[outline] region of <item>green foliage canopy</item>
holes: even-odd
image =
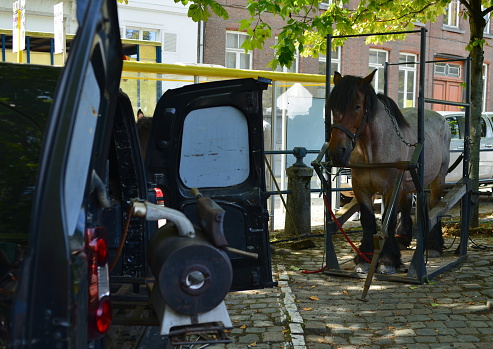
[[[372,0],[360,1],[358,6],[354,9],[348,7],[349,0],[333,1],[325,11],[319,11],[319,0],[247,0],[246,8],[250,16],[240,21],[240,30],[245,30],[251,37],[245,42],[243,47],[248,51],[265,46],[266,40],[277,33],[278,39],[274,47],[276,54],[270,64],[274,69],[277,65],[290,66],[297,51],[304,56],[316,56],[326,53],[326,39],[327,34],[338,35],[350,35],[366,33],[385,33],[399,31],[412,30],[415,23],[433,21],[444,13],[449,0],[403,0],[399,1],[385,0]],[[212,13],[227,20],[228,14],[215,0],[173,0],[178,3],[190,4],[188,15],[195,21],[208,19]],[[383,42],[391,40],[404,39],[403,35],[368,36],[367,43]],[[280,28],[273,28],[268,19],[273,16],[280,17],[285,24]],[[334,40],[334,47],[342,44],[343,40]]]

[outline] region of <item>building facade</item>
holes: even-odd
[[[332,53],[331,71],[337,70],[344,75],[354,75],[363,76],[373,69],[379,69],[374,81],[374,86],[379,92],[383,92],[384,86],[383,70],[385,63],[409,63],[389,67],[388,89],[389,96],[396,100],[400,107],[416,106],[418,90],[418,67],[411,62],[418,62],[420,58],[420,34],[411,34],[403,41],[393,41],[380,44],[365,44],[365,38],[351,38],[341,47]],[[449,60],[458,59],[458,61],[439,62],[426,65],[425,96],[431,98],[458,101],[463,101],[464,60],[469,56],[465,48],[469,40],[469,22],[460,15],[462,9],[459,0],[452,0],[445,15],[440,16],[434,23],[417,23],[415,29],[426,28],[426,61]],[[244,8],[246,1],[241,0],[219,1],[228,10],[230,18],[226,20],[214,17],[204,23],[204,38],[205,44],[204,63],[216,64],[234,68],[269,70],[266,65],[273,57],[274,52],[271,47],[277,38],[269,38],[263,50],[256,49],[246,55],[240,46],[247,34],[239,30],[238,21],[249,15]],[[488,16],[484,35],[485,39],[483,75],[484,82],[483,111],[493,110],[493,99],[490,92],[492,87],[491,57],[493,57],[493,30]],[[325,56],[317,58],[305,57],[297,57],[289,71],[303,73],[316,74],[325,72]],[[279,17],[264,18],[274,29],[283,26]],[[429,107],[438,110],[457,110],[457,107],[438,105]],[[350,1],[346,6],[354,8],[360,1]],[[321,2],[319,8],[322,12],[329,2]]]
[[[197,63],[198,25],[187,17],[187,7],[170,1],[152,0],[131,0],[126,4],[118,4],[119,17],[121,36],[123,40],[132,40],[139,45],[149,43],[152,48],[149,53],[131,50],[127,53],[131,58],[146,61],[172,63]],[[26,37],[32,40],[29,54],[33,53],[33,58],[29,63],[50,64],[49,60],[43,59],[41,55],[37,61],[35,52],[49,53],[50,47],[49,43],[38,50],[36,44],[35,39],[45,38],[46,40],[53,39],[54,27],[54,6],[63,1],[57,0],[39,0],[33,1],[25,0],[25,23]],[[6,44],[4,60],[13,61],[13,56],[10,55],[13,21],[13,1],[0,1],[0,32],[4,37]],[[76,0],[64,0],[63,5],[63,24],[69,50],[70,41],[78,29]],[[56,56],[51,64],[64,64]],[[132,42],[124,42],[124,49],[130,47]],[[153,47],[161,47],[156,52]]]

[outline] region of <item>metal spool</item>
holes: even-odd
[[[230,288],[232,280],[232,266],[226,253],[211,245],[200,232],[200,228],[196,228],[196,238],[179,237],[174,224],[170,223],[157,230],[149,242],[149,264],[154,275],[161,294],[167,305],[181,314],[192,315],[206,312],[212,310],[223,301]]]

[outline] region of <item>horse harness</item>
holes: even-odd
[[[331,131],[333,128],[337,128],[341,130],[349,137],[352,142],[352,149],[354,149],[358,138],[363,129],[367,122],[368,118],[368,109],[365,109],[362,122],[356,132],[357,133],[353,133],[344,126],[341,124],[335,123],[331,125]]]
[[[349,137],[352,142],[352,149],[354,149],[358,138],[363,129],[367,122],[368,118],[368,109],[365,109],[365,113],[364,113],[362,122],[357,130],[354,134],[344,126],[341,124],[335,123],[331,125],[331,131],[333,128],[337,128],[341,130]],[[397,134],[400,139],[405,145],[409,147],[413,147],[417,145],[417,143],[412,144],[405,140],[400,132],[395,119],[392,115],[386,104],[387,103],[383,103],[387,113],[391,120],[395,130]]]

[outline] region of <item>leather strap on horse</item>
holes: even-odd
[[[355,146],[358,138],[363,129],[367,122],[368,118],[368,110],[365,110],[362,123],[354,134],[344,126],[340,124],[336,123],[332,124],[330,128],[337,128],[343,131],[350,139],[351,138],[353,150]]]

